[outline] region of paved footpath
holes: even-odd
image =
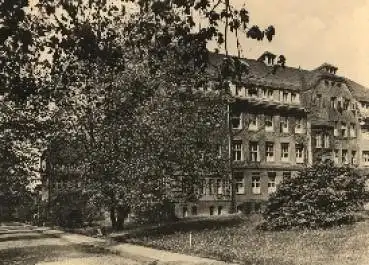
[[[151,264],[168,265],[172,264],[179,265],[183,264],[226,265],[226,263],[214,260],[154,249],[146,247],[128,244],[116,244],[108,240],[76,234],[66,233],[62,231],[43,227],[37,227],[19,224],[15,225],[0,225],[0,260],[0,265],[16,264],[61,265],[73,264],[84,265],[107,264],[112,265],[119,264],[128,265]]]

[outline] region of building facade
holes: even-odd
[[[287,178],[304,168],[312,165],[317,162],[330,159],[338,166],[347,166],[362,169],[369,168],[369,90],[347,78],[337,75],[338,68],[326,63],[311,71],[283,66],[276,63],[276,55],[266,52],[257,60],[243,59],[245,63],[249,65],[249,72],[244,78],[244,83],[230,85],[235,101],[230,107],[230,114],[229,121],[232,128],[232,133],[230,137],[231,151],[230,155],[233,162],[233,177],[236,184],[236,199],[238,208],[248,212],[259,211],[265,201],[271,193],[275,192],[283,178]],[[177,215],[182,217],[194,215],[220,215],[228,212],[231,202],[229,192],[224,196],[225,191],[231,191],[229,186],[220,186],[220,180],[207,180],[203,192],[203,196],[198,203],[187,204],[181,203],[177,205]]]

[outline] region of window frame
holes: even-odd
[[[259,162],[260,160],[259,147],[259,143],[256,141],[249,141],[249,149],[250,161],[253,162]],[[255,151],[253,147],[256,147],[256,149]],[[256,158],[255,156],[256,154]]]
[[[265,153],[266,161],[269,162],[274,162],[275,160],[275,146],[274,142],[268,141],[266,142],[265,143]],[[271,151],[270,149],[271,146]],[[271,156],[269,155],[272,154]]]
[[[232,161],[243,161],[243,145],[242,140],[233,140],[232,143]],[[238,147],[240,148],[235,148]]]
[[[290,161],[289,152],[290,144],[288,143],[281,143],[281,161],[285,162],[289,162]],[[285,150],[283,149],[287,148],[287,150]]]
[[[260,173],[258,172],[252,172],[251,177],[251,182],[252,194],[257,194],[257,195],[261,194],[261,180]]]

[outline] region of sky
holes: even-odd
[[[369,0],[312,0],[308,1],[296,0],[230,0],[231,4],[237,7],[245,6],[250,14],[251,24],[256,24],[263,28],[272,25],[276,28],[276,36],[270,44],[268,41],[258,42],[242,37],[241,42],[243,49],[243,57],[256,58],[267,50],[277,55],[283,54],[287,59],[287,65],[307,69],[313,69],[326,62],[333,64],[339,68],[337,74],[347,77],[369,87]],[[231,52],[236,53],[234,38],[230,43]]]
[[[272,24],[276,29],[276,34],[272,42],[265,41],[259,42],[247,39],[244,35],[240,37],[243,50],[242,56],[249,58],[257,58],[265,51],[269,51],[277,55],[283,54],[287,59],[287,65],[310,70],[316,68],[325,62],[338,66],[338,74],[349,78],[369,88],[369,0],[248,0],[229,0],[232,5],[240,8],[245,5],[250,14],[251,24],[258,24],[262,29]],[[229,38],[229,48],[231,53],[237,54],[235,38]],[[209,49],[216,46],[209,45]],[[38,0],[31,0],[32,3]]]

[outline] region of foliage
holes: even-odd
[[[358,175],[351,169],[334,167],[333,163],[329,161],[314,166],[301,171],[298,176],[284,179],[277,190],[278,191],[269,197],[264,214],[265,222],[261,227],[265,229],[271,229],[312,228],[326,227],[355,222],[355,212],[359,211],[363,209],[363,203],[368,199],[368,195],[365,189],[365,178]]]
[[[128,1],[137,7],[138,12],[126,13],[125,1],[109,1],[93,0],[89,1],[39,0],[36,6],[31,6],[25,1],[17,5],[2,4],[6,25],[16,25],[14,29],[4,27],[11,40],[1,47],[1,67],[7,74],[5,80],[1,80],[1,86],[9,83],[6,100],[22,98],[16,115],[27,117],[27,124],[34,130],[30,140],[28,134],[22,142],[41,149],[49,148],[51,143],[60,136],[79,143],[81,156],[80,162],[85,170],[81,181],[83,189],[91,202],[110,209],[113,221],[120,213],[120,209],[129,209],[133,205],[140,207],[169,200],[197,198],[197,185],[201,176],[212,174],[227,176],[227,159],[218,159],[216,147],[224,141],[226,109],[230,94],[227,79],[241,76],[247,69],[236,57],[228,58],[213,72],[206,71],[209,67],[209,54],[206,48],[208,42],[214,40],[227,49],[228,31],[233,32],[237,36],[243,30],[249,38],[261,40],[265,37],[270,41],[275,33],[274,26],[263,30],[256,26],[249,27],[249,15],[246,9],[237,10],[230,5],[229,1],[186,1],[170,0]],[[212,87],[215,91],[211,98],[200,96],[196,91],[199,87],[206,88]],[[187,188],[183,194],[175,194],[167,191],[177,187],[182,182],[193,185]],[[209,23],[198,27],[194,21],[195,13],[205,18]],[[225,23],[224,34],[222,30],[221,23]],[[26,135],[22,129],[17,135]],[[5,68],[14,63],[14,68]],[[12,16],[14,12],[20,16]]]

